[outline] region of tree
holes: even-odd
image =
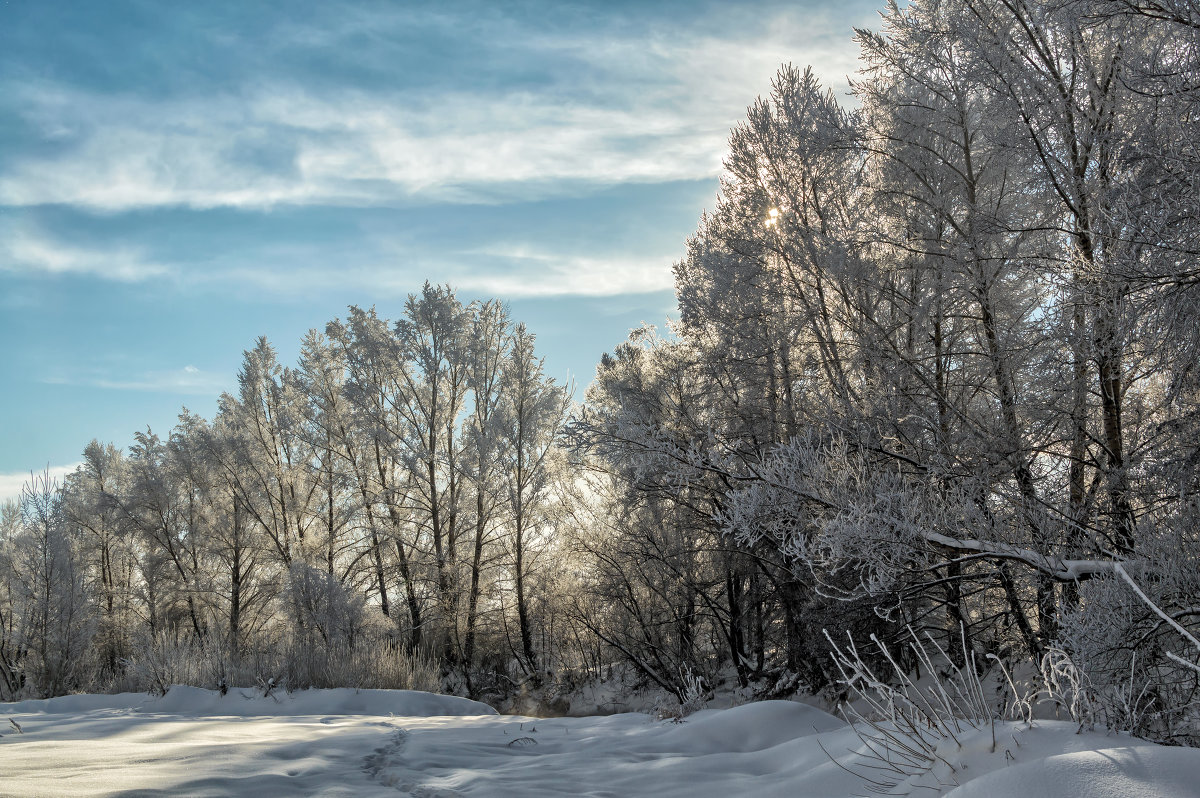
[[[196,464],[176,457],[179,446],[178,432],[166,443],[148,429],[135,435],[136,443],[130,450],[128,491],[116,498],[124,519],[134,529],[149,552],[147,565],[155,572],[146,576],[152,583],[150,615],[152,635],[162,628],[174,628],[180,615],[185,619],[197,644],[202,644],[207,632],[204,554],[201,546],[208,509],[203,502],[197,473],[189,467]]]
[[[9,500],[0,505],[0,700],[7,701],[16,700],[21,694],[26,684],[25,663],[28,653],[28,644],[24,636],[24,623],[23,612],[25,606],[19,586],[13,547],[20,532],[20,509],[17,501]]]
[[[92,440],[85,449],[83,466],[65,480],[63,512],[80,539],[80,553],[86,562],[89,575],[89,591],[94,595],[99,611],[95,641],[103,668],[111,675],[120,670],[120,660],[130,655],[130,638],[135,622],[133,593],[136,570],[136,553],[129,526],[122,517],[118,499],[128,491],[127,464],[121,452],[115,446]]]
[[[464,472],[474,491],[474,525],[463,651],[463,662],[469,692],[474,692],[471,673],[475,665],[477,640],[484,572],[489,563],[484,554],[494,542],[497,509],[502,493],[497,476],[506,443],[501,426],[506,358],[512,344],[511,324],[506,307],[498,302],[474,303],[470,308],[470,327],[467,352],[469,362],[468,383],[472,396],[471,412],[463,425],[468,444],[463,461]]]
[[[238,375],[239,397],[223,394],[219,401],[219,418],[229,434],[230,446],[222,450],[229,458],[220,465],[237,488],[241,506],[263,529],[280,564],[286,569],[296,559],[304,560],[311,555],[308,528],[314,516],[312,505],[316,498],[315,483],[307,469],[311,456],[298,432],[301,399],[291,379],[278,364],[273,346],[262,336],[253,349],[245,351],[242,367]]]
[[[528,592],[528,571],[532,540],[546,521],[547,506],[555,473],[555,440],[569,408],[569,392],[544,375],[543,362],[534,354],[534,338],[521,323],[513,331],[512,347],[504,364],[501,392],[503,426],[500,434],[503,444],[498,453],[505,472],[505,482],[512,534],[513,574],[523,665],[537,683],[539,668],[532,641],[532,625]]]
[[[84,687],[89,668],[87,657],[94,632],[94,609],[88,599],[83,565],[70,535],[62,504],[62,493],[57,483],[47,473],[33,478],[23,487],[19,502],[19,531],[8,543],[7,567],[14,580],[11,610],[19,636],[13,642],[23,655],[5,663],[5,681],[12,686],[23,679],[13,676],[13,665],[19,662],[24,683],[44,699]]]
[[[415,650],[423,645],[426,613],[424,596],[418,584],[416,557],[420,533],[413,521],[414,508],[410,498],[414,482],[406,443],[415,433],[411,426],[406,370],[410,368],[388,323],[378,317],[373,309],[366,311],[351,306],[346,323],[335,320],[327,325],[326,334],[336,347],[347,371],[343,391],[350,408],[347,458],[372,532],[387,519],[387,538],[393,545],[408,612],[409,646]]]
[[[426,283],[420,296],[410,295],[405,305],[405,317],[396,323],[395,330],[399,353],[409,367],[399,371],[407,403],[396,405],[410,434],[401,440],[414,482],[410,498],[431,534],[434,558],[439,631],[444,659],[451,664],[457,659],[458,612],[461,595],[458,572],[459,543],[464,531],[463,516],[464,480],[461,469],[464,442],[459,427],[468,392],[467,329],[465,310],[448,287],[436,287]]]

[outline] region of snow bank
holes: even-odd
[[[0,705],[0,711],[7,713],[44,713],[69,714],[105,710],[122,710],[145,713],[222,717],[298,716],[304,715],[436,717],[442,716],[497,715],[496,711],[485,704],[464,698],[409,690],[358,690],[347,688],[296,691],[290,694],[280,689],[265,699],[257,688],[232,688],[225,697],[215,691],[175,684],[164,697],[155,697],[142,693],[125,693],[113,695],[73,695],[41,700],[30,700]]]
[[[358,715],[420,717],[479,715],[497,715],[496,711],[488,705],[464,698],[409,690],[358,690],[347,688],[303,690],[290,693],[279,690],[264,698],[259,690],[245,689],[232,689],[223,697],[215,691],[177,685],[172,687],[165,697],[148,701],[139,708],[140,712],[233,717],[318,715],[354,716]]]
[[[1076,798],[1194,798],[1200,794],[1200,750],[1188,748],[1168,748],[1143,744],[1055,755],[990,772],[949,792],[944,798],[1033,798],[1037,796],[1069,796]]]
[[[665,731],[656,743],[664,750],[671,750],[693,754],[744,753],[769,749],[812,734],[837,730],[845,726],[845,722],[815,707],[790,701],[775,700],[748,704],[724,710],[705,710],[692,715],[685,722]]]
[[[103,694],[86,694],[70,695],[47,699],[31,699],[7,703],[0,703],[0,714],[45,713],[61,713],[66,714],[87,712],[101,710],[126,710],[136,708],[151,698],[147,693],[137,693]]]

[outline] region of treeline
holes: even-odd
[[[270,645],[381,646],[433,656],[445,686],[482,696],[607,677],[615,663],[684,699],[726,677],[763,694],[836,688],[826,633],[891,644],[914,631],[939,644],[958,665],[1000,661],[1066,662],[1112,725],[1172,741],[1195,740],[1200,577],[1200,280],[1200,8],[1189,0],[932,1],[887,6],[882,33],[858,31],[863,56],[852,109],[842,105],[809,73],[785,66],[732,135],[719,196],[675,268],[680,317],[667,338],[643,328],[601,361],[584,406],[569,413],[566,392],[543,375],[529,336],[492,303],[461,307],[447,289],[425,288],[395,325],[360,310],[306,340],[299,366],[281,371],[265,341],[246,355],[238,397],[225,397],[211,425],[187,414],[166,442],[146,433],[126,455],[96,444],[57,502],[32,496],[5,516],[0,672],[51,691],[50,660],[36,645],[53,623],[25,620],[33,608],[86,605],[96,669],[117,674],[139,630],[184,636],[197,646],[219,635],[232,653]],[[58,567],[77,575],[50,597],[39,575]]]
[[[236,395],[223,395],[212,423],[185,411],[167,438],[141,432],[127,452],[94,441],[60,491],[42,483],[5,511],[1,566],[6,593],[0,599],[0,690],[9,698],[28,685],[43,695],[121,680],[129,666],[168,637],[177,646],[214,650],[231,663],[273,652],[275,661],[333,651],[343,656],[363,646],[431,656],[475,694],[474,675],[512,657],[520,673],[533,678],[540,670],[546,585],[554,570],[534,563],[549,556],[548,532],[555,522],[550,490],[562,456],[551,444],[568,410],[568,392],[545,375],[530,333],[494,301],[463,306],[448,288],[425,286],[394,323],[359,308],[305,337],[297,366],[283,369],[265,338],[244,354]]]

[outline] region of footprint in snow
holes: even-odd
[[[383,780],[387,770],[401,763],[400,755],[407,743],[408,732],[403,729],[397,729],[388,736],[388,742],[364,758],[362,768],[372,779]],[[388,786],[395,786],[389,782]]]
[[[430,787],[403,781],[402,775],[391,771],[395,768],[401,768],[403,764],[401,755],[407,744],[409,732],[397,728],[388,737],[388,742],[364,758],[362,769],[373,779],[388,787],[393,788],[414,798],[461,798],[461,794],[450,789]]]

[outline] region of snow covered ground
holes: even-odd
[[[178,686],[161,699],[139,694],[73,696],[0,706],[0,796],[42,796],[399,796],[641,796],[701,798],[742,796],[835,797],[868,794],[867,784],[829,760],[826,750],[848,766],[861,743],[840,720],[802,703],[773,701],[697,713],[678,725],[633,713],[601,717],[540,719],[497,715],[491,708],[465,699],[404,691],[320,690],[261,698],[251,690],[233,690],[227,695]],[[957,798],[1067,798],[1193,798],[1200,795],[1200,750],[1162,747],[1124,737],[1076,733],[1073,724],[1043,720],[1030,729],[1021,724],[998,724],[995,751],[990,732],[972,732],[942,752],[956,772],[934,773],[946,786],[913,790],[920,796],[943,794]]]

